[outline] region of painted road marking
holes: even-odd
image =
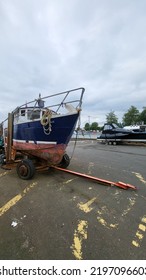
[[[91,175],[92,174],[92,170],[94,166],[94,163],[93,162],[89,162],[88,169],[88,174]]]
[[[132,245],[136,247],[140,247],[142,241],[144,237],[144,233],[146,232],[146,216],[144,216],[141,220],[140,224],[138,226],[138,230],[136,232],[134,240],[132,240]]]
[[[146,184],[146,181],[141,174],[136,172],[131,172],[136,175],[136,176],[142,183]]]
[[[68,184],[74,180],[76,179],[74,178],[72,179],[70,179],[62,183],[64,184]]]
[[[124,210],[122,214],[122,216],[126,216],[131,209],[135,204],[136,203],[136,199],[131,197],[130,199],[129,197],[129,206],[128,204],[127,209]]]
[[[78,178],[73,178],[68,180],[67,180],[62,183],[60,183],[61,187],[59,187],[60,192],[66,185],[71,183],[73,181],[77,179]]]
[[[78,205],[76,206],[78,206],[80,210],[84,211],[86,213],[90,212],[91,210],[92,212],[93,207],[90,207],[93,202],[94,204],[94,202],[96,199],[96,197],[93,198],[86,203],[82,204],[84,203],[78,203]]]
[[[77,228],[74,233],[74,241],[71,247],[73,254],[77,260],[79,260],[83,259],[82,246],[83,240],[87,239],[87,231],[88,225],[87,221],[83,220],[80,220],[78,224]]]
[[[114,223],[116,224],[110,223],[109,223],[104,219],[100,216],[97,216],[97,219],[100,224],[105,227],[109,229],[113,229],[114,227],[114,229],[118,228],[119,224],[117,223],[118,224]]]
[[[110,223],[109,221],[110,219],[109,220],[110,216],[108,219],[108,223],[107,220],[104,220],[106,219],[102,217],[105,215],[109,216],[110,212],[108,208],[106,206],[102,206],[100,210],[97,211],[98,214],[97,219],[97,220],[100,224],[108,229],[117,229],[119,225],[118,223]],[[113,216],[112,214],[112,219],[113,217],[115,218],[114,214]]]
[[[0,208],[0,217],[12,207],[19,201],[33,188],[39,183],[35,182],[25,188],[22,193],[19,194],[14,197],[10,200],[3,206]]]
[[[10,171],[5,171],[7,172],[4,172],[0,174],[0,178],[8,174]]]

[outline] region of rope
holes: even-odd
[[[42,115],[41,121],[40,121],[43,127],[44,132],[47,136],[48,135],[51,133],[51,127],[52,129],[51,124],[51,120],[52,114],[51,110],[47,109],[43,116]],[[46,127],[47,126],[49,127]]]

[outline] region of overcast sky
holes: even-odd
[[[133,105],[141,111],[146,104],[146,0],[0,0],[0,101],[0,121],[7,117],[7,113],[22,104],[38,97],[39,91],[43,95],[55,93],[78,87],[85,87],[82,115],[82,125],[90,120],[91,122],[96,121],[100,124],[106,120],[106,115],[113,110],[121,122],[124,113]]]

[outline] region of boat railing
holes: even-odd
[[[65,107],[66,104],[76,104],[75,109],[79,109],[80,110],[82,106],[82,102],[83,96],[85,89],[82,87],[78,87],[80,88],[77,88],[54,94],[49,95],[44,97],[41,97],[41,94],[39,94],[39,98],[29,102],[27,102],[22,105],[17,107],[11,112],[13,116],[18,117],[20,116],[20,110],[24,108],[28,108],[31,107],[32,109],[32,111],[36,109],[34,108],[41,108],[39,109],[43,111],[45,107],[54,111],[54,113],[59,114],[61,113],[61,108]],[[48,98],[48,105],[43,106],[38,105],[40,104],[42,104],[44,105],[44,101],[45,103]],[[1,124],[3,125],[8,119],[7,117]],[[55,98],[56,102],[55,104],[54,100]]]
[[[29,105],[34,104],[34,107],[39,106],[37,105],[41,102],[39,101],[44,101],[44,102],[48,99],[49,104],[47,105],[45,105],[45,107],[50,108],[55,108],[55,112],[58,113],[61,107],[63,107],[63,105],[72,103],[76,104],[76,109],[80,109],[82,105],[83,94],[84,94],[85,89],[82,87],[74,89],[73,89],[62,92],[61,92],[43,97],[39,96],[39,98],[32,101],[26,103],[20,106],[19,108],[27,107]],[[55,98],[56,102],[55,104],[54,100]],[[52,103],[49,101],[52,100]],[[17,107],[16,109],[18,109]]]

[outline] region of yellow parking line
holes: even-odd
[[[119,225],[118,223],[110,223],[110,218],[111,220],[110,215],[111,217],[110,212],[110,211],[106,206],[102,206],[100,210],[97,211],[98,216],[97,217],[97,221],[103,226],[108,229],[116,229],[120,226]],[[115,221],[115,217],[116,218],[114,214],[114,218],[112,214],[112,218],[114,222]],[[107,217],[106,219],[103,217]]]
[[[144,235],[146,231],[146,216],[144,216],[141,220],[140,224],[138,225],[138,229],[135,235],[134,241],[133,239],[132,241],[132,245],[136,247],[140,247],[140,245],[142,241],[142,240],[144,237]]]
[[[95,197],[93,198],[86,203],[85,204],[81,203],[77,203],[79,204],[77,205],[80,209],[81,210],[85,212],[86,213],[90,212],[90,210],[91,212],[93,208],[89,206],[91,206],[91,204],[93,204],[96,199],[96,197]]]
[[[0,178],[8,174],[10,171],[5,171],[7,172],[4,172],[0,174]]]
[[[103,226],[109,229],[117,229],[119,225],[117,222],[117,224],[109,223],[104,219],[100,216],[98,216],[97,219],[98,222]]]
[[[35,182],[25,188],[22,193],[19,194],[14,197],[10,200],[3,206],[0,208],[0,217],[6,212],[20,200],[33,188],[37,185],[37,182]]]
[[[122,214],[122,216],[126,216],[129,212],[130,210],[131,212],[131,208],[135,205],[136,201],[136,198],[132,197],[130,198],[129,199],[129,203],[127,207],[128,208],[124,210]]]
[[[71,247],[71,248],[73,251],[73,253],[76,259],[80,260],[83,259],[82,252],[82,243],[84,239],[87,239],[87,231],[88,225],[87,221],[83,220],[81,220],[80,222],[79,220],[78,226],[76,231],[75,229],[74,238],[74,242]]]
[[[142,183],[146,184],[146,181],[141,174],[136,172],[131,172],[136,175],[136,176]]]

